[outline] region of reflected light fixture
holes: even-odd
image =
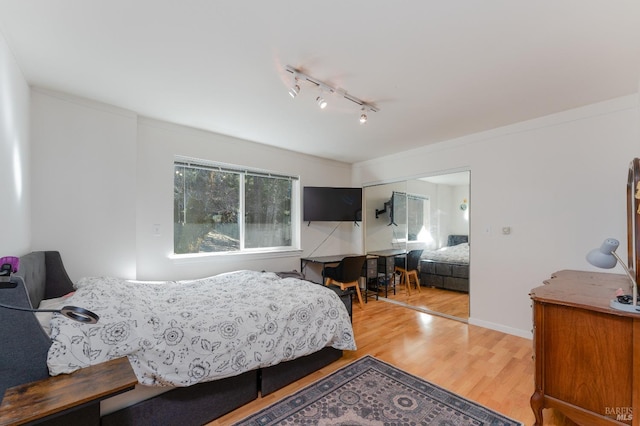
[[[619,246],[619,241],[613,238],[607,238],[599,248],[590,251],[585,259],[594,266],[605,269],[609,269],[613,268],[618,264],[622,266],[631,282],[631,287],[632,296],[627,295],[619,296],[617,298],[610,301],[611,308],[628,312],[640,313],[640,309],[637,305],[638,290],[636,281],[623,261],[615,252]]]
[[[336,88],[324,82],[306,74],[295,68],[289,65],[287,65],[284,70],[294,75],[294,84],[289,91],[290,95],[295,98],[300,91],[300,82],[304,82],[308,83],[313,87],[319,89],[320,93],[316,98],[316,102],[321,109],[326,108],[327,104],[324,94],[338,94],[343,98],[356,104],[361,107],[360,122],[362,123],[366,123],[368,119],[367,112],[378,112],[379,108],[372,104],[364,101],[348,93],[345,89]]]

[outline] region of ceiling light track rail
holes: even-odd
[[[360,122],[364,124],[367,120],[366,112],[378,112],[380,109],[374,105],[358,98],[348,93],[343,89],[334,87],[291,66],[287,65],[284,69],[293,75],[294,80],[292,86],[289,91],[290,95],[295,98],[299,94],[300,90],[299,81],[305,81],[314,85],[320,90],[320,94],[316,99],[316,101],[321,108],[325,108],[327,104],[323,96],[325,94],[336,94],[360,106],[361,110]]]

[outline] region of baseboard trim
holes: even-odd
[[[502,332],[508,334],[529,339],[533,339],[532,331],[528,331],[505,326],[504,325],[482,320],[476,318],[470,317],[468,321],[468,324],[490,329]]]

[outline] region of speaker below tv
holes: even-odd
[[[318,221],[351,221],[356,222],[362,220],[362,188],[334,187],[310,187],[308,186],[303,188],[303,221],[307,222]]]

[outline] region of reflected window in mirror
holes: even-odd
[[[433,243],[433,239],[430,232],[430,199],[427,197],[411,194],[407,194],[407,212],[408,234],[408,241],[429,244]]]

